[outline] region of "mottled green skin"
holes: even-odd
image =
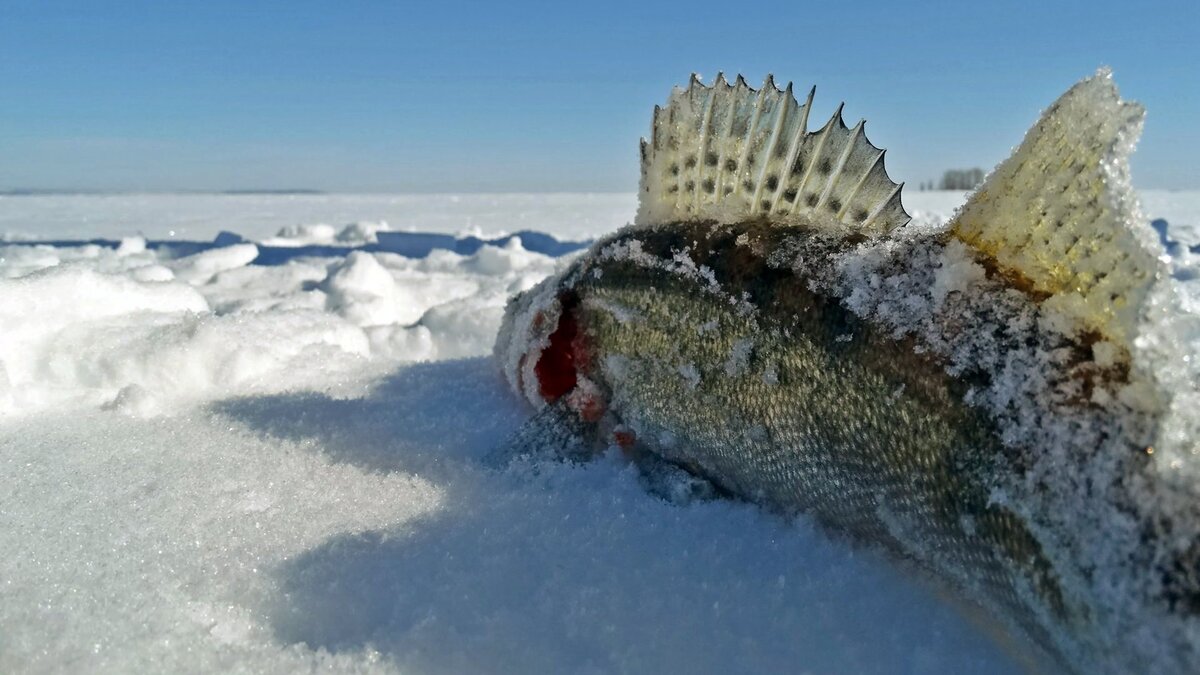
[[[834,530],[877,545],[929,571],[961,596],[975,600],[1006,628],[1022,632],[1050,650],[1046,624],[1061,621],[1064,610],[1054,574],[1033,536],[1013,513],[988,501],[998,471],[1011,470],[994,430],[982,412],[962,402],[969,384],[947,375],[942,366],[914,351],[914,346],[854,316],[836,300],[813,293],[802,272],[771,267],[757,251],[773,251],[794,232],[747,224],[736,227],[681,226],[623,234],[641,241],[643,250],[665,260],[686,246],[693,261],[712,269],[723,293],[707,292],[700,281],[623,260],[584,259],[567,278],[577,297],[576,316],[593,358],[581,370],[601,387],[616,418],[636,432],[638,446],[706,478],[732,494],[783,512],[809,514]],[[811,251],[831,253],[852,242],[812,240]],[[737,342],[750,341],[749,359],[730,362]],[[756,311],[741,311],[729,298],[746,297]],[[753,245],[734,243],[742,233],[750,233]]]

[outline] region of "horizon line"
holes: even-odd
[[[0,197],[75,196],[184,195],[231,196],[327,196],[350,195],[402,195],[447,196],[470,195],[626,195],[637,194],[638,189],[626,190],[420,190],[400,191],[378,190],[325,190],[305,188],[221,189],[70,189],[48,188],[13,188],[0,190]],[[1158,187],[1140,188],[1134,186],[1135,192],[1168,192],[1175,193],[1200,191],[1200,186],[1184,188],[1164,188]],[[971,192],[975,188],[958,190],[913,188],[904,194],[928,192]]]

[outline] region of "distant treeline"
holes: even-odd
[[[980,168],[972,168],[968,169],[955,169],[945,171],[939,182],[930,181],[919,183],[919,189],[923,191],[936,189],[941,190],[972,190],[982,183],[986,173]]]

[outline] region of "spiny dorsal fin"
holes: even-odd
[[[1121,100],[1106,68],[1076,84],[1045,111],[1013,154],[998,166],[970,198],[951,224],[953,234],[966,243],[994,258],[999,267],[1025,278],[1039,292],[1050,294],[1055,305],[1087,329],[1098,330],[1108,338],[1128,346],[1135,335],[1144,299],[1160,270],[1153,234],[1143,221],[1128,176],[1128,160],[1141,130],[1145,110],[1138,104]]]
[[[654,224],[711,219],[725,224],[763,217],[784,224],[803,222],[831,228],[846,227],[868,233],[882,233],[903,225],[910,220],[901,203],[901,187],[890,180],[884,167],[884,152],[866,140],[863,121],[848,129],[842,120],[841,107],[821,129],[811,132],[806,129],[813,95],[811,90],[804,104],[797,103],[790,84],[781,92],[770,75],[760,90],[751,89],[740,75],[732,86],[719,74],[712,86],[704,86],[695,75],[686,89],[675,88],[665,108],[655,108],[651,137],[642,141],[641,193],[637,224]]]

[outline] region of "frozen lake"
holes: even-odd
[[[178,194],[48,195],[0,196],[0,236],[45,239],[83,239],[139,235],[149,238],[210,239],[224,229],[252,239],[268,238],[287,226],[322,223],[337,227],[357,221],[385,221],[395,230],[454,233],[466,232],[487,234],[525,230],[543,231],[567,238],[589,237],[609,232],[631,221],[638,205],[635,193],[574,194],[350,195],[340,194],[252,195]],[[1164,218],[1182,230],[1200,226],[1200,192],[1143,191],[1141,197],[1147,218]],[[947,216],[965,200],[963,192],[920,192],[908,189],[903,196],[907,208],[917,219]]]

